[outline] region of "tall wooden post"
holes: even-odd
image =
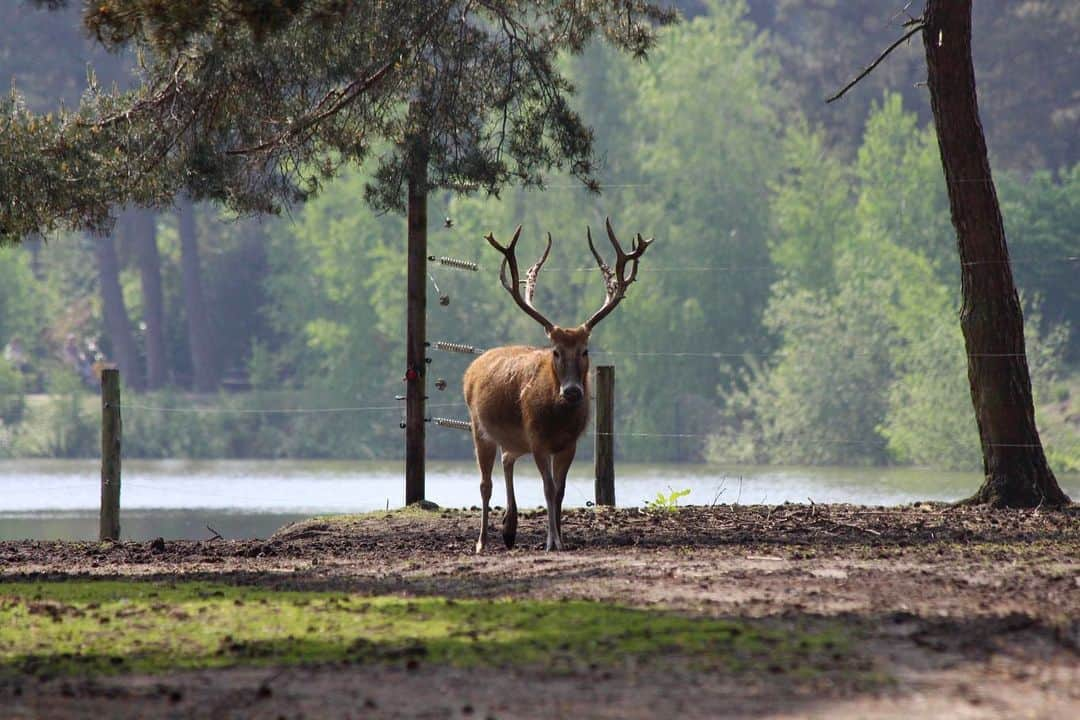
[[[120,536],[120,522],[119,518],[120,502],[122,423],[121,419],[119,370],[115,368],[103,369],[101,381],[102,413],[101,493],[99,539],[117,541]]]
[[[596,371],[596,415],[595,438],[595,505],[615,506],[614,441],[614,366],[597,366]]]
[[[414,157],[408,179],[407,218],[408,249],[407,254],[407,323],[406,392],[405,505],[425,500],[425,410],[426,378],[427,208],[427,161],[425,153],[417,152]]]

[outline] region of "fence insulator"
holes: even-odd
[[[483,350],[470,345],[441,341],[435,342],[435,348],[443,351],[460,353],[465,354],[474,354],[478,355],[483,353]]]
[[[471,431],[472,427],[470,422],[461,420],[437,417],[432,419],[438,426],[458,429],[466,431]]]
[[[428,261],[436,262],[444,266],[462,270],[479,271],[479,265],[474,262],[443,256],[438,257],[434,256],[428,256]]]

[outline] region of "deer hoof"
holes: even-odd
[[[485,543],[483,539],[478,539],[475,546],[475,554],[481,554],[485,547]]]
[[[506,517],[503,522],[502,531],[502,536],[507,549],[511,549],[515,546],[517,527],[517,521],[516,517]]]

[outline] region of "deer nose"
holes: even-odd
[[[574,385],[562,388],[561,395],[569,403],[575,404],[581,401],[583,397],[583,392],[581,387]]]

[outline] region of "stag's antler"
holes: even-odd
[[[521,282],[515,254],[515,247],[523,227],[519,224],[509,245],[505,247],[501,246],[490,232],[485,238],[490,244],[502,254],[504,258],[500,270],[500,280],[503,286],[511,295],[519,307],[543,326],[546,332],[550,332],[555,326],[537,310],[532,304],[538,275],[550,252],[552,241],[550,233],[547,234],[547,246],[543,254],[538,261],[527,270],[525,280]],[[520,289],[521,284],[525,284],[525,297],[521,296]],[[507,278],[506,271],[509,265],[510,279]]]
[[[623,251],[614,233],[608,217],[605,223],[608,236],[617,254],[614,270],[605,263],[593,245],[591,230],[587,227],[588,244],[604,277],[606,288],[606,296],[604,304],[584,325],[591,330],[601,320],[614,309],[625,296],[627,288],[636,278],[639,259],[654,239],[644,240],[639,233],[633,241],[631,252],[627,253]],[[628,261],[630,265],[629,276],[626,272]]]

